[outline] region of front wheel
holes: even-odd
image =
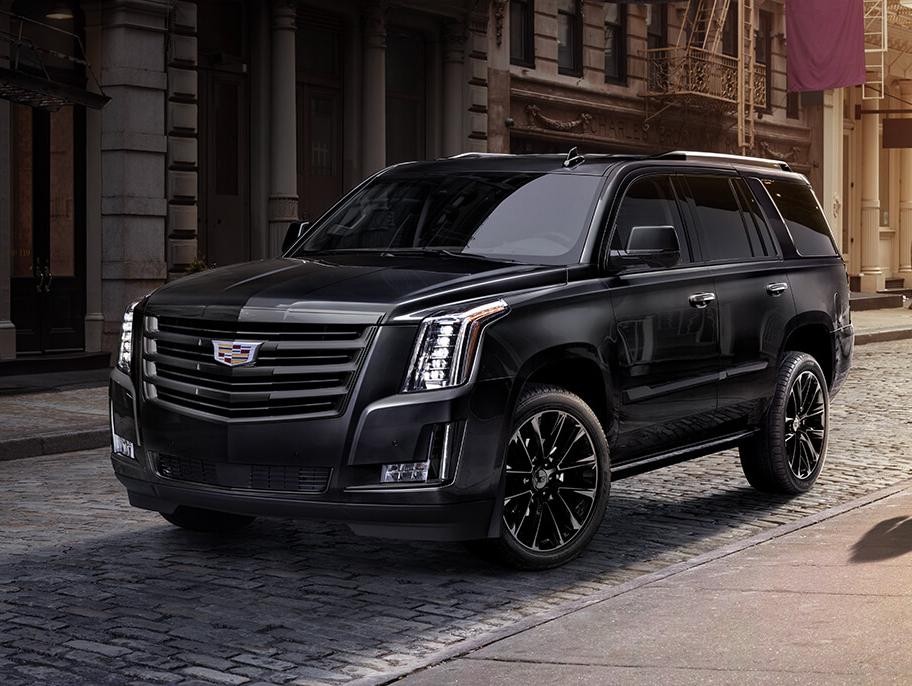
[[[189,530],[204,532],[217,532],[226,533],[236,531],[248,525],[254,521],[255,517],[251,516],[227,513],[192,507],[180,506],[171,514],[161,513],[162,517],[171,524]]]
[[[523,393],[514,412],[512,431],[505,451],[503,507],[500,538],[485,543],[486,548],[505,564],[522,569],[544,569],[559,566],[579,555],[597,531],[605,513],[610,485],[610,469],[608,445],[600,423],[590,407],[578,396],[557,387],[533,385]]]
[[[828,437],[828,419],[829,399],[826,380],[820,367],[812,356],[799,352],[788,352],[781,364],[775,392],[760,432],[740,445],[740,455],[743,471],[752,487],[762,491],[795,495],[808,491],[816,481],[825,461]]]

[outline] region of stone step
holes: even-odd
[[[898,308],[902,307],[903,303],[903,294],[866,293],[850,292],[850,306],[853,311],[873,310],[877,309]]]
[[[39,355],[21,355],[15,359],[0,361],[0,376],[36,374],[52,374],[75,371],[104,369],[110,367],[110,354],[106,352],[76,352],[72,353],[55,353]]]

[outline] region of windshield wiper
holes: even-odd
[[[426,248],[421,251],[431,254],[470,259],[475,259],[496,262],[506,262],[515,263],[518,261],[500,257],[494,257],[473,253],[469,253],[462,251],[455,251],[444,248]]]

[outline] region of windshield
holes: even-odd
[[[602,177],[556,173],[473,173],[412,176],[402,174],[382,175],[367,185],[319,222],[310,236],[294,250],[293,256],[332,251],[419,252],[444,252],[535,264],[571,264],[579,260]]]

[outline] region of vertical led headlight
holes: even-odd
[[[432,390],[461,385],[468,379],[484,327],[508,311],[508,306],[502,299],[469,308],[455,308],[434,313],[422,321],[403,390],[407,392]]]
[[[134,310],[141,300],[138,300],[131,303],[127,308],[124,314],[122,325],[121,337],[117,361],[117,367],[126,373],[130,372],[133,348],[133,320]]]

